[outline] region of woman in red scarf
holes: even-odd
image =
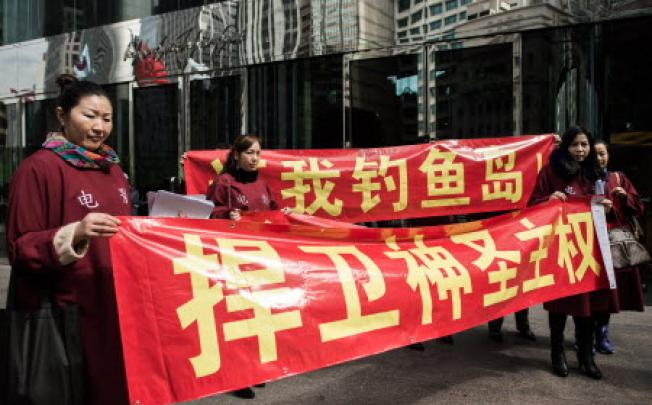
[[[86,375],[84,404],[126,404],[128,401],[108,242],[108,238],[117,232],[119,224],[117,216],[130,214],[129,185],[114,151],[104,143],[111,133],[113,112],[111,102],[103,89],[93,82],[79,81],[68,74],[57,80],[62,89],[55,112],[62,131],[49,134],[41,148],[21,163],[11,181],[7,222],[7,244],[15,291],[15,308],[35,311],[40,305],[42,291],[49,291],[53,301],[57,306],[78,305],[80,309],[80,328]]]

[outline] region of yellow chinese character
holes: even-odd
[[[216,254],[204,255],[200,238],[196,235],[184,235],[186,257],[173,259],[174,274],[189,274],[193,297],[176,310],[183,330],[194,322],[197,326],[199,338],[200,354],[190,359],[197,378],[215,373],[220,369],[221,363],[214,307],[225,298],[223,282],[219,281],[212,284],[211,279],[219,269],[225,273],[220,276],[225,277],[228,288],[247,288],[285,281],[279,257],[272,247],[266,242],[245,240],[217,239],[222,261],[220,266]],[[288,303],[282,300],[290,296],[288,287],[269,290],[257,291],[240,290],[237,294],[226,296],[227,311],[231,312],[249,309],[253,309],[253,318],[224,323],[224,337],[226,341],[249,337],[258,337],[261,363],[276,360],[277,351],[275,337],[276,332],[302,326],[299,310],[271,314],[271,307],[287,307]]]
[[[587,270],[590,269],[595,274],[599,276],[601,267],[592,252],[594,233],[592,218],[591,214],[587,212],[586,213],[570,214],[567,217],[570,224],[564,224],[560,215],[556,224],[555,234],[558,236],[558,265],[565,268],[568,272],[569,280],[571,284],[582,280]],[[578,253],[582,253],[582,258],[577,270],[574,270],[572,260]],[[567,235],[572,232],[577,245],[568,239]],[[585,233],[582,232],[581,224],[585,225]]]
[[[346,305],[347,315],[346,319],[321,324],[319,327],[322,343],[371,331],[399,325],[399,310],[393,310],[366,315],[362,315],[362,308],[359,294],[356,285],[354,271],[343,256],[351,256],[361,263],[368,274],[368,281],[363,285],[368,301],[376,301],[385,295],[385,284],[382,273],[375,263],[367,256],[354,246],[298,246],[301,250],[307,253],[326,254],[334,264],[340,280]]]
[[[547,257],[548,248],[553,230],[552,226],[548,225],[537,227],[527,219],[524,219],[519,222],[529,230],[514,234],[518,239],[522,241],[537,239],[538,243],[537,249],[532,251],[529,258],[529,262],[534,264],[534,278],[523,281],[523,291],[528,292],[536,289],[554,285],[554,275],[550,274],[542,276],[540,274],[540,262]]]
[[[486,155],[486,180],[489,184],[482,184],[482,197],[483,201],[503,199],[516,203],[522,199],[522,173],[519,171],[513,172],[515,165],[516,153],[512,152],[504,155],[494,156],[500,151],[493,151]]]
[[[294,171],[281,173],[281,179],[284,181],[294,181],[293,187],[281,190],[281,194],[283,199],[295,198],[295,206],[292,212],[299,213],[307,213],[311,215],[320,209],[322,209],[332,216],[339,216],[342,210],[342,200],[335,198],[332,203],[328,199],[334,188],[335,183],[328,181],[323,181],[323,179],[334,178],[340,177],[340,170],[321,170],[320,166],[329,169],[334,165],[329,161],[324,159],[320,161],[316,158],[308,158],[309,164],[309,171],[303,170],[306,165],[306,161],[282,161],[283,167],[291,167]],[[315,196],[315,200],[307,208],[305,204],[305,195],[310,192],[312,187]],[[311,179],[311,185],[303,183]]]
[[[451,236],[451,239],[454,243],[463,244],[481,253],[480,257],[473,262],[474,265],[484,271],[494,262],[496,258],[499,258],[511,261],[511,262],[520,263],[521,258],[520,251],[503,251],[497,250],[495,243],[488,230],[483,230]]]
[[[379,162],[366,162],[364,157],[360,157],[356,158],[355,169],[353,173],[353,178],[360,181],[358,184],[354,184],[352,190],[356,192],[362,193],[362,198],[361,209],[366,213],[375,207],[380,201],[380,197],[371,193],[381,190],[381,183],[371,181],[378,177],[382,177],[384,181],[386,189],[391,192],[396,190],[396,184],[393,176],[387,176],[388,168],[395,167],[399,169],[399,201],[393,203],[394,213],[403,210],[407,207],[407,189],[408,185],[407,178],[407,163],[405,159],[401,159],[394,161],[390,160],[388,156],[382,155]]]
[[[230,289],[234,289],[280,283],[285,282],[285,277],[281,260],[274,248],[268,242],[257,240],[237,239],[217,238],[220,253],[222,269],[227,273],[226,286]],[[242,272],[243,267],[248,269]]]
[[[484,307],[494,305],[508,300],[516,296],[518,290],[518,286],[507,287],[507,281],[516,278],[517,270],[515,267],[508,268],[505,261],[499,261],[498,263],[499,269],[488,273],[489,281],[490,284],[499,284],[499,289],[492,293],[485,294],[483,297],[483,303]]]
[[[422,302],[422,324],[432,324],[432,300],[430,292],[430,285],[437,284],[439,300],[448,300],[451,292],[452,308],[452,319],[459,319],[461,315],[461,292],[468,294],[472,292],[472,286],[470,277],[466,268],[453,257],[446,249],[439,246],[426,246],[423,241],[423,235],[416,235],[414,239],[415,248],[402,251],[396,242],[394,236],[388,238],[385,243],[393,252],[384,252],[388,257],[405,260],[408,268],[407,283],[414,290],[419,289]]]
[[[179,307],[177,313],[182,328],[185,329],[195,321],[199,338],[200,354],[189,359],[195,372],[196,377],[203,377],[217,372],[221,364],[214,310],[214,306],[224,298],[221,282],[210,285],[208,274],[216,271],[220,268],[216,254],[204,255],[200,236],[184,234],[185,250],[187,256],[173,259],[174,274],[189,274],[191,283],[193,298]]]
[[[302,327],[302,320],[298,310],[272,314],[271,309],[284,302],[278,302],[280,297],[291,295],[293,291],[289,288],[279,288],[270,290],[246,292],[241,292],[237,295],[230,295],[226,297],[227,308],[228,312],[232,312],[253,309],[253,318],[224,323],[224,334],[226,342],[249,337],[257,337],[260,350],[260,363],[265,363],[277,360],[276,332]]]
[[[291,290],[287,288],[281,288],[259,291],[250,291],[246,288],[285,282],[285,278],[280,258],[277,253],[266,241],[217,238],[223,269],[227,275],[227,287],[240,289],[238,294],[226,296],[227,311],[232,312],[253,309],[253,317],[246,319],[224,323],[224,330],[225,342],[250,337],[257,337],[259,345],[261,363],[277,360],[276,333],[280,331],[301,327],[302,323],[299,310],[295,310],[272,314],[272,308],[289,306],[284,300],[291,296]]]
[[[431,148],[429,153],[426,159],[419,168],[420,171],[427,174],[428,190],[428,197],[453,196],[465,193],[464,166],[462,163],[453,163],[456,156],[455,152],[442,152],[435,148]],[[421,208],[427,208],[445,206],[451,206],[468,205],[471,198],[458,196],[449,198],[440,198],[421,201]]]
[[[520,263],[521,259],[520,251],[503,251],[497,250],[495,243],[488,230],[482,230],[474,232],[452,236],[451,240],[456,243],[461,243],[475,250],[480,253],[480,257],[472,263],[484,272],[498,258],[504,259],[516,263]],[[485,294],[483,297],[485,307],[499,303],[510,299],[517,295],[518,286],[507,287],[507,281],[516,278],[517,272],[517,268],[508,268],[505,261],[502,260],[498,262],[498,269],[488,272],[489,284],[499,284],[499,290],[492,293]]]

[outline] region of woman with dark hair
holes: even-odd
[[[241,219],[241,212],[246,210],[250,212],[276,210],[278,206],[272,195],[271,191],[266,182],[258,176],[258,165],[260,160],[261,146],[261,138],[255,135],[247,134],[236,137],[228,153],[226,162],[221,173],[212,178],[207,194],[207,198],[213,201],[215,205],[210,218],[222,218],[237,221]],[[235,391],[234,395],[243,398],[250,399],[255,397],[255,393],[249,386]],[[264,386],[264,383],[256,386]]]
[[[278,206],[266,182],[258,176],[258,166],[261,150],[261,142],[259,137],[255,135],[239,135],[234,141],[227,156],[226,162],[221,173],[212,178],[207,194],[207,198],[213,201],[215,205],[210,218],[221,218],[235,220],[239,220],[243,211],[258,211],[277,210]]]
[[[128,400],[109,250],[108,239],[117,232],[120,222],[115,216],[130,215],[129,184],[119,165],[119,158],[105,142],[112,130],[113,112],[111,103],[104,90],[97,84],[87,81],[77,81],[72,75],[63,75],[57,82],[62,90],[54,113],[61,126],[59,131],[48,134],[41,148],[21,163],[11,181],[7,222],[7,244],[14,288],[14,304],[17,309],[34,310],[39,308],[43,293],[47,291],[56,306],[78,305],[80,310],[80,330],[86,374],[84,404],[126,404]]]
[[[607,221],[609,229],[616,228],[630,228],[632,217],[639,217],[643,215],[644,207],[634,186],[622,172],[611,172],[607,169],[609,157],[606,141],[599,140],[595,142],[598,164],[605,174],[607,180],[606,187],[606,194],[613,202],[613,209],[607,213]],[[645,306],[643,292],[641,286],[641,276],[638,267],[628,267],[615,269],[618,297],[619,310],[643,311]],[[601,354],[612,354],[615,350],[608,336],[608,326],[610,318],[609,312],[595,314],[595,349]]]
[[[596,195],[596,181],[604,181],[604,172],[598,165],[593,136],[582,127],[571,127],[563,134],[560,146],[551,154],[549,162],[540,173],[530,203],[535,203],[554,198],[564,201],[570,196],[578,197]],[[602,374],[595,364],[592,351],[594,324],[593,316],[597,313],[609,313],[618,311],[618,304],[608,289],[563,298],[545,303],[543,307],[549,311],[552,370],[557,375],[565,378],[568,374],[568,368],[564,351],[564,332],[567,316],[572,315],[575,323],[578,342],[578,360],[580,368],[588,377],[600,379]],[[607,211],[611,209],[612,201],[605,197],[601,202]]]

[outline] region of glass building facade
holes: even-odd
[[[111,1],[101,0],[2,0],[2,30],[1,45],[11,44],[23,41],[101,26],[123,21],[171,12],[209,4],[216,1],[202,0],[115,0]]]
[[[48,131],[57,130],[53,110],[57,94],[53,79],[65,72],[103,84],[112,99],[116,116],[109,144],[117,150],[139,198],[139,213],[146,214],[145,193],[150,190],[173,188],[181,173],[179,157],[184,151],[225,147],[240,133],[258,133],[264,138],[264,148],[317,148],[376,147],[416,143],[436,139],[489,137],[558,132],[578,122],[612,143],[614,169],[624,169],[645,197],[652,195],[646,158],[652,150],[652,80],[649,73],[652,16],[643,12],[626,18],[608,18],[560,26],[554,20],[501,33],[479,31],[475,25],[468,38],[458,29],[440,37],[404,44],[397,28],[414,24],[404,19],[416,2],[384,0],[262,0],[196,1],[2,0],[0,65],[0,217],[4,219],[9,178],[19,161],[39,147]],[[436,13],[439,2],[445,14],[450,2],[426,1],[418,9]]]

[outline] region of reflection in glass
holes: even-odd
[[[168,190],[170,186],[170,179],[177,176],[179,155],[178,148],[178,103],[178,89],[176,84],[171,84],[138,89],[134,89],[134,104],[135,180],[138,188],[140,207],[139,213],[144,214],[146,206],[146,192],[161,189]]]
[[[351,83],[351,115],[350,137],[353,147],[378,147],[418,143],[417,117],[418,82],[417,77],[417,55],[402,55],[400,56],[353,61],[350,65]]]
[[[606,23],[603,31],[605,59],[605,66],[606,92],[603,100],[606,108],[605,132],[611,135],[611,143],[619,143],[652,144],[652,77],[649,72],[652,65],[652,52],[642,51],[652,44],[652,32],[649,28],[652,18],[636,20],[626,21],[615,21]]]
[[[2,36],[0,44],[8,44],[51,35],[80,30],[121,21],[195,7],[216,2],[213,0],[121,0],[117,1],[97,0],[3,0],[0,4],[2,8]]]
[[[239,76],[226,76],[200,80],[195,80],[190,83],[190,112],[191,116],[190,131],[190,150],[224,148],[231,144],[235,137],[241,133],[241,89]]]
[[[342,146],[342,56],[330,56],[316,59],[308,59],[254,66],[248,69],[248,132],[262,135],[265,148],[337,148]]]
[[[119,84],[104,87],[113,106],[113,128],[112,133],[107,140],[106,144],[112,147],[120,157],[122,169],[131,176],[133,174],[129,172],[129,84]]]
[[[563,55],[561,44],[561,36],[554,31],[540,31],[522,34],[522,47],[523,51],[522,66],[522,86],[523,90],[522,105],[522,126],[524,134],[550,133],[556,132],[555,121],[556,103],[558,88],[564,81],[562,77]]]
[[[57,120],[54,112],[57,102],[56,98],[26,102],[24,106],[25,108],[25,126],[26,130],[25,139],[26,139],[24,151],[26,157],[39,149],[46,138],[47,133],[54,131],[59,131],[60,126]]]
[[[436,104],[433,105],[431,118],[435,118],[436,134],[437,139],[453,139],[508,136],[513,134],[512,44],[496,45],[440,51],[435,52],[435,66],[430,78],[434,78]]]
[[[21,157],[18,145],[18,132],[15,130],[17,122],[16,117],[16,104],[6,104],[0,101],[0,257],[6,257],[5,223],[7,214],[8,204],[8,191],[9,181]]]
[[[22,156],[21,152],[19,134],[17,126],[19,122],[17,118],[17,111],[16,104],[6,104],[0,101],[0,205],[6,202],[7,187],[11,176]],[[0,222],[5,220],[4,215],[0,214]]]
[[[529,32],[522,35],[523,58],[522,65],[523,87],[523,132],[528,133],[563,132],[568,126],[580,124],[593,131],[597,130],[602,117],[598,114],[596,72],[591,72],[591,54],[596,48],[591,27],[586,26],[571,27]]]
[[[648,51],[652,40],[652,32],[649,28],[652,23],[652,18],[647,18],[612,21],[604,24],[602,34],[604,57],[604,63],[597,65],[603,68],[604,86],[601,96],[604,114],[603,130],[596,134],[610,141],[610,151],[609,168],[625,172],[643,198],[649,199],[652,195],[652,166],[649,161],[652,154],[652,78],[649,71],[652,64],[652,53]],[[648,208],[642,220],[643,227],[648,230],[646,240],[648,249],[652,248],[652,232],[652,211]]]

